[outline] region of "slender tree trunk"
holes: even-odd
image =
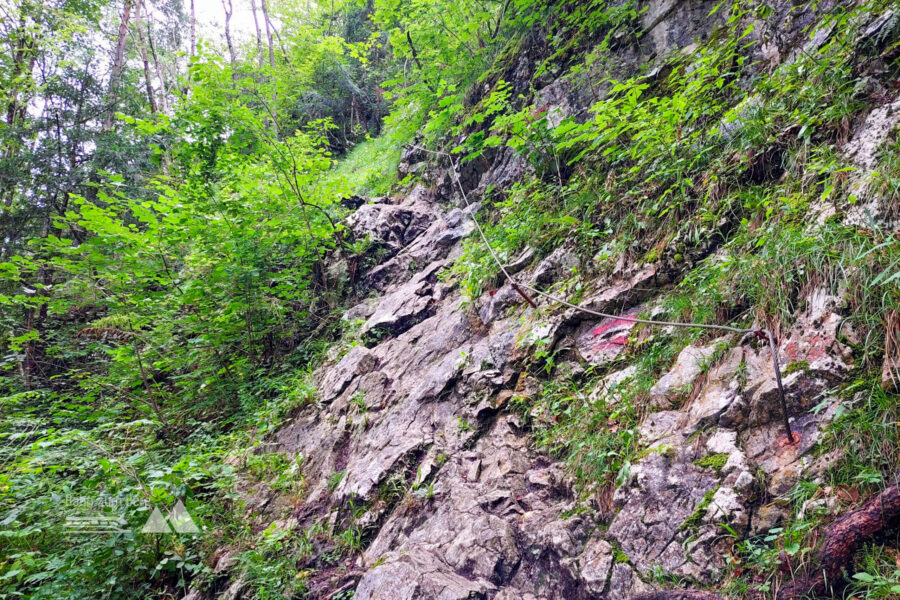
[[[230,63],[233,68],[236,64],[236,57],[231,35],[230,24],[233,12],[232,0],[222,0],[223,9],[225,10],[225,34],[228,51],[229,53]]]
[[[161,424],[168,430],[168,422],[163,413],[162,409],[155,396],[144,365],[140,348],[140,340],[130,320],[129,321],[129,327],[132,334],[132,344],[138,364],[140,376],[151,407]]]
[[[36,362],[34,354],[34,340],[25,341],[24,352],[24,358],[20,364],[20,371],[23,381],[24,388],[27,390],[32,390],[32,374],[36,369]],[[32,331],[34,322],[35,310],[32,306],[24,310],[25,331],[28,332]]]
[[[161,63],[154,44],[150,20],[148,18],[147,25],[147,39],[156,74],[159,80],[160,88],[160,92],[158,109],[165,114],[168,114],[168,89]],[[170,169],[171,159],[168,151],[163,151],[161,155],[161,169],[163,174],[167,176],[170,174]]]
[[[262,10],[263,14],[268,46],[269,65],[271,70],[270,81],[274,75],[275,67],[273,40],[273,35],[272,33],[273,27],[270,21],[267,4],[267,0],[260,0]],[[273,84],[270,101],[274,115],[277,98],[274,85]],[[270,122],[270,126],[275,136],[278,136],[278,125],[274,118]]]
[[[886,487],[879,495],[872,497],[860,507],[843,515],[827,527],[822,544],[809,562],[806,576],[800,575],[779,589],[776,596],[777,600],[799,600],[807,598],[831,598],[840,597],[840,592],[846,584],[845,577],[854,557],[862,546],[896,529],[900,524],[900,484]]]
[[[497,18],[495,26],[491,32],[490,37],[491,40],[495,39],[499,33],[511,1],[512,0],[506,0]]]
[[[273,42],[272,27],[268,13],[267,0],[260,0],[262,12],[263,12],[266,32],[268,45],[269,61],[270,68],[274,69],[275,65],[274,56]]]
[[[109,84],[109,90],[107,96],[107,107],[106,116],[103,123],[102,131],[107,131],[112,128],[117,104],[118,94],[118,90],[124,66],[124,61],[125,49],[129,28],[133,6],[133,0],[125,0],[123,11],[120,20],[116,46],[114,52]]]
[[[335,12],[334,11],[334,0],[331,0],[331,9],[329,12],[329,21],[326,36],[330,37],[332,33],[332,27],[333,25]]]
[[[145,87],[149,106],[152,114],[155,115],[158,111],[157,103],[152,84],[152,79],[146,43],[142,30],[141,13],[142,3],[138,3],[135,13],[136,28],[139,45],[139,49],[142,61],[145,81]]]
[[[147,26],[147,38],[149,47],[153,61],[156,74],[160,84],[160,107],[164,112],[168,110],[168,86],[160,60],[156,50],[156,46],[153,40],[152,30],[150,21],[148,19]]]
[[[264,64],[264,59],[262,41],[260,25],[259,26],[257,11],[256,0],[251,0],[251,7],[253,14],[256,36],[258,65],[261,69]]]
[[[425,71],[419,58],[418,53],[409,30],[405,32],[413,60],[423,77],[427,86],[432,92],[437,92],[431,81],[425,74]]]
[[[191,58],[195,57],[197,52],[196,35],[196,25],[195,4],[195,0],[190,0],[190,52],[189,57]]]

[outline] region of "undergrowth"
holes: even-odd
[[[376,137],[364,140],[349,151],[331,172],[324,177],[323,186],[341,185],[340,193],[345,196],[354,195],[368,197],[389,195],[398,183],[397,172],[404,146],[412,141],[425,120],[426,112],[422,107],[412,104],[400,107],[385,118],[381,134]]]

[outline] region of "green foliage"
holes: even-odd
[[[847,169],[831,146],[849,116],[864,108],[852,65],[853,12],[831,15],[815,28],[845,27],[814,55],[804,55],[768,76],[751,75],[754,68],[746,60],[750,30],[737,29],[744,11],[733,7],[724,28],[691,53],[668,56],[665,78],[654,82],[642,77],[604,82],[605,96],[592,107],[594,119],[581,123],[569,118],[551,129],[546,112],[536,107],[516,108],[501,81],[470,121],[491,120],[490,136],[470,136],[459,150],[475,157],[489,146],[508,145],[529,158],[541,183],[519,188],[497,203],[486,228],[491,243],[506,260],[527,244],[544,251],[573,236],[585,253],[593,250],[599,262],[638,246],[660,248],[646,254],[682,262],[688,249],[719,237],[720,224],[738,218],[757,235],[740,247],[740,253],[773,272],[786,273],[800,283],[806,276],[777,253],[791,242],[770,243],[763,235],[784,235],[781,229],[813,202],[838,198]],[[689,289],[709,297],[693,310],[713,309],[693,316],[674,306],[676,315],[705,322],[720,317],[717,305],[735,303],[729,280],[718,287],[709,270],[688,274]],[[470,294],[476,295],[495,274],[476,240],[471,241],[457,270]],[[772,290],[753,290],[754,299],[767,299],[760,312],[789,314],[791,290]],[[771,186],[782,172],[779,161],[792,169],[791,186]],[[745,96],[749,77],[758,93],[750,100]],[[873,282],[881,283],[896,271],[889,262],[887,273]],[[772,269],[772,259],[782,263],[784,269]],[[720,265],[721,270],[734,268],[730,261]]]
[[[880,546],[872,546],[865,551],[862,558],[858,563],[859,571],[852,575],[853,582],[851,586],[852,593],[857,597],[872,600],[883,598],[894,598],[900,595],[900,569],[897,564],[896,556],[888,552],[886,547]]]
[[[706,492],[694,511],[681,525],[679,529],[682,530],[693,530],[698,528],[706,514],[710,505],[712,504],[714,495],[718,491],[719,487],[718,486]]]
[[[636,377],[608,389],[593,389],[566,381],[548,382],[536,403],[530,407],[529,414],[536,422],[535,441],[538,446],[566,460],[581,485],[596,482],[611,483],[614,479],[627,480],[630,472],[630,460],[638,448],[636,436],[637,415],[634,403],[634,395],[639,385]]]
[[[783,375],[788,375],[794,372],[802,372],[808,370],[809,366],[808,361],[792,361],[782,371]]]
[[[343,531],[337,536],[338,547],[344,552],[348,554],[354,554],[358,552],[362,549],[362,532],[360,528],[354,524]]]
[[[842,394],[847,400],[847,405],[840,408],[826,435],[825,448],[830,449],[840,448],[844,450],[841,460],[832,471],[833,483],[837,485],[849,485],[874,492],[880,490],[884,481],[889,481],[894,477],[900,445],[900,433],[896,424],[900,419],[900,411],[896,395],[886,393],[881,387],[876,373],[868,375],[850,383],[842,390]]]
[[[400,111],[427,114],[421,131],[428,141],[435,142],[440,140],[460,123],[467,106],[467,94],[490,68],[496,58],[508,60],[509,52],[502,54],[508,39],[526,31],[533,23],[533,19],[548,10],[540,0],[487,1],[463,0],[451,3],[434,0],[376,0],[373,20],[386,35],[387,43],[395,58],[384,84],[389,90],[384,95],[395,102],[395,115]]]
[[[334,492],[342,480],[344,475],[344,471],[335,471],[329,476],[328,481],[328,486],[329,492]]]
[[[255,600],[271,600],[284,597],[285,593],[303,593],[305,589],[305,577],[295,569],[296,553],[302,553],[307,535],[294,536],[290,530],[282,528],[273,523],[261,533],[260,542],[254,547],[243,552],[237,559],[248,586],[249,597]]]
[[[395,110],[385,118],[383,131],[378,137],[362,141],[347,154],[332,171],[324,176],[325,183],[338,182],[345,182],[345,195],[354,194],[364,196],[380,196],[389,194],[397,183],[397,170],[404,145],[411,143],[422,124],[425,112],[419,107],[413,104]]]

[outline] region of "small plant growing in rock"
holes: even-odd
[[[694,512],[682,524],[680,528],[681,531],[696,529],[701,523],[709,507],[712,503],[713,497],[720,487],[717,486],[706,493]]]
[[[344,470],[333,472],[329,477],[328,482],[328,486],[329,492],[333,492],[338,486],[342,480],[344,475]]]
[[[800,361],[792,361],[785,367],[783,371],[783,375],[786,376],[795,372],[801,372],[809,370],[809,363],[805,360]]]
[[[426,500],[431,500],[435,497],[434,484],[430,483],[426,486],[420,486],[414,489],[413,493],[419,497]]]
[[[362,531],[357,525],[353,524],[336,536],[340,549],[347,554],[353,554],[359,551],[362,547]]]
[[[712,454],[708,454],[694,461],[694,464],[702,468],[707,468],[715,470],[716,472],[720,472],[727,462],[728,458],[728,454],[724,453],[714,453]]]
[[[351,403],[355,405],[356,409],[359,414],[366,414],[368,410],[365,400],[365,390],[360,390],[355,393],[351,399]]]
[[[376,497],[389,505],[393,504],[400,500],[406,494],[406,482],[401,474],[397,473],[387,478],[381,486]]]
[[[748,381],[748,367],[745,362],[741,361],[738,366],[736,372],[735,376],[739,386],[739,389],[743,390],[745,388]]]

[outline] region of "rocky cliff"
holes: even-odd
[[[679,583],[690,587],[723,585],[736,541],[775,528],[788,510],[776,500],[800,481],[822,481],[841,453],[822,446],[830,422],[848,400],[835,392],[855,368],[853,328],[845,325],[848,310],[840,288],[825,280],[803,288],[790,324],[779,332],[777,344],[792,423],[800,442],[784,443],[774,370],[765,340],[737,334],[709,334],[680,349],[633,407],[634,426],[616,419],[622,389],[642,374],[632,345],[651,336],[676,335],[672,329],[641,327],[627,321],[600,318],[536,297],[535,309],[505,281],[473,300],[463,295],[451,270],[489,201],[484,191],[505,189],[533,167],[512,149],[495,150],[460,168],[459,178],[473,206],[466,209],[449,162],[412,147],[405,152],[400,172],[416,174],[415,183],[394,197],[366,199],[346,221],[355,238],[370,238],[370,268],[358,276],[359,302],[344,314],[350,334],[316,373],[317,402],[303,409],[271,439],[267,449],[302,461],[304,493],[291,499],[261,484],[247,492],[253,526],[299,531],[317,527],[323,539],[349,532],[359,540],[352,556],[319,563],[310,585],[311,597],[393,600],[489,598],[495,600],[621,598]],[[715,2],[648,1],[639,15],[640,34],[617,48],[612,62],[593,65],[576,77],[564,69],[534,77],[541,44],[527,42],[503,75],[559,119],[581,113],[603,90],[590,85],[612,72],[660,77],[666,55],[691,52],[724,24]],[[542,258],[529,251],[509,262],[508,270],[517,281],[545,289],[578,278],[577,305],[621,315],[656,315],[667,294],[696,265],[715,256],[732,223],[715,223],[722,235],[653,256],[630,251],[601,273],[574,246],[564,243]],[[612,478],[585,486],[558,456],[539,451],[532,440],[547,418],[532,401],[549,381],[567,381],[583,401],[602,406],[606,418],[591,427],[633,429],[633,459]],[[813,206],[808,221],[891,218],[881,195],[865,192],[877,154],[900,120],[900,97],[873,70],[871,80],[885,98],[847,123],[847,135],[835,148],[855,169],[849,177],[857,192],[853,207]],[[832,32],[808,28],[833,6],[799,7],[777,1],[763,19],[745,15],[752,64],[760,72],[816,51]],[[858,29],[872,38],[897,25],[891,12],[868,16]],[[225,594],[237,598],[242,582],[235,578]],[[824,496],[810,503],[811,509],[834,501]],[[557,286],[558,293],[575,297],[571,287]]]

